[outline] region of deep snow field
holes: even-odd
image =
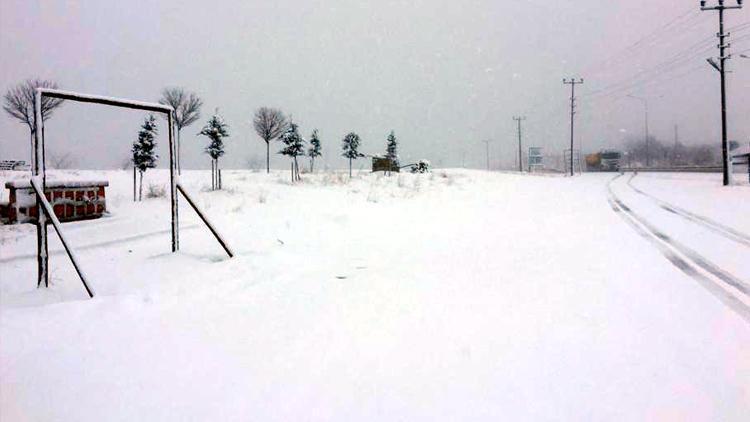
[[[350,181],[345,173],[306,174],[302,183],[290,185],[287,172],[224,171],[224,191],[209,192],[209,172],[187,171],[181,180],[237,254],[230,260],[184,201],[180,200],[181,252],[170,254],[168,197],[132,202],[131,172],[56,172],[55,178],[109,179],[106,218],[63,225],[97,296],[89,300],[51,227],[51,288],[36,289],[35,230],[32,225],[0,226],[0,421],[276,420],[489,420],[663,420],[746,421],[750,406],[750,304],[741,291],[750,279],[750,250],[740,235],[750,233],[750,185],[720,188],[720,174],[585,175],[573,178],[436,169],[432,174],[382,176],[362,172]],[[736,286],[706,287],[628,223],[612,195],[679,243],[709,260],[741,282]],[[739,233],[734,240],[680,216],[672,206],[718,222]],[[148,171],[143,185],[167,186],[166,171]],[[3,182],[23,174],[5,172],[0,177]]]

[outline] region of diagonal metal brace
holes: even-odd
[[[38,201],[41,205],[42,210],[51,221],[65,250],[85,289],[90,298],[94,298],[94,293],[88,284],[85,275],[78,262],[75,254],[70,247],[66,238],[61,229],[61,224],[54,212],[50,204],[47,200],[42,189],[41,177],[31,177],[31,184],[36,195]]]

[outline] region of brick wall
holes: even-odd
[[[50,203],[55,214],[61,222],[95,218],[101,217],[106,211],[106,195],[105,188],[109,183],[105,181],[77,182],[54,181],[48,182],[45,191],[45,196]],[[40,211],[37,206],[35,193],[28,182],[13,181],[5,184],[9,191],[9,199],[7,204],[0,204],[0,215],[6,223],[36,223]]]

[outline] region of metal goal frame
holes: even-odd
[[[174,140],[174,111],[172,107],[158,103],[145,102],[46,88],[37,88],[34,106],[36,129],[34,133],[34,154],[32,166],[32,184],[35,188],[38,209],[37,236],[38,288],[43,282],[45,287],[49,287],[49,261],[47,223],[50,219],[90,297],[93,297],[93,292],[89,287],[72,251],[66,241],[59,225],[44,194],[46,190],[46,174],[44,128],[41,105],[43,97],[55,98],[70,101],[97,104],[152,112],[165,115],[168,123],[169,159],[171,214],[171,248],[173,253],[179,251],[178,191],[183,195],[212,233],[230,258],[234,255],[231,249],[188,195],[178,179],[176,168],[176,146]]]

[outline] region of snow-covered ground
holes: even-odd
[[[208,192],[208,172],[187,172],[182,180],[237,254],[230,260],[188,207],[181,201],[181,252],[170,254],[168,198],[155,198],[133,205],[130,172],[77,172],[75,178],[109,178],[107,218],[63,225],[98,296],[88,299],[51,228],[52,286],[36,290],[35,236],[33,226],[0,226],[0,420],[664,420],[745,420],[750,412],[750,323],[737,308],[747,301],[737,289],[721,287],[741,303],[732,307],[635,230],[607,199],[613,195],[628,209],[743,282],[750,280],[749,247],[666,209],[653,197],[744,234],[750,233],[750,186],[720,188],[718,175],[641,174],[635,177],[595,173],[573,178],[489,173],[465,170],[439,170],[427,175],[358,175],[350,182],[343,173],[306,175],[301,185],[288,184],[288,172],[260,173],[225,171],[223,192]],[[145,184],[167,185],[165,171],[149,171]]]

